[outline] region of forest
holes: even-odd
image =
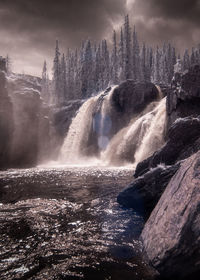
[[[84,99],[96,94],[104,90],[109,86],[117,84],[128,79],[132,79],[136,82],[152,82],[156,84],[170,85],[174,72],[184,72],[192,65],[200,62],[200,45],[191,49],[186,49],[181,55],[176,49],[174,45],[170,42],[164,42],[162,46],[149,46],[144,42],[140,42],[136,27],[131,28],[128,15],[124,18],[124,23],[118,35],[114,29],[112,36],[112,43],[108,43],[105,39],[98,43],[89,40],[83,41],[81,47],[74,50],[68,49],[66,54],[61,54],[58,40],[56,40],[55,55],[53,60],[52,81],[50,81],[46,60],[44,63],[42,74],[42,95],[44,100],[48,103],[58,105],[70,100],[79,99]]]

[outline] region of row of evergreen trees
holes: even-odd
[[[179,68],[184,71],[189,68],[191,64],[200,62],[200,48],[192,49],[191,56],[187,49],[180,61],[180,55],[177,56],[175,47],[170,43],[164,43],[162,47],[153,48],[148,46],[144,43],[140,45],[135,26],[132,32],[129,23],[129,18],[127,14],[119,35],[119,40],[117,40],[117,34],[113,30],[112,45],[109,49],[106,39],[99,44],[94,44],[89,40],[83,42],[80,49],[72,50],[68,50],[66,55],[60,53],[58,41],[56,41],[55,55],[53,63],[53,77],[51,82],[49,82],[46,62],[44,62],[42,77],[42,94],[45,101],[55,104],[61,104],[66,101],[76,99],[88,98],[93,94],[95,94],[113,84],[117,84],[126,79],[133,79],[138,82],[143,81],[151,81],[157,84],[169,84],[174,74],[174,66],[177,62],[177,58],[179,58]]]

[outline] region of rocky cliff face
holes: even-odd
[[[190,70],[183,74],[176,73],[176,74],[172,82],[172,88],[168,91],[167,98],[167,113],[168,117],[167,128],[171,126],[177,118],[184,118],[190,116],[196,117],[200,115],[200,65],[195,65],[189,69]]]
[[[8,77],[6,74],[5,60],[0,58],[0,96],[1,100],[0,105],[0,168],[13,167],[30,167],[52,159],[56,159],[61,145],[63,141],[72,119],[82,103],[81,101],[68,102],[64,107],[60,108],[49,106],[44,102],[40,95],[41,89],[41,79],[33,76],[17,74],[12,74]]]
[[[6,78],[5,73],[6,69],[5,65],[5,61],[4,59],[0,57],[0,168],[7,167],[8,167],[10,163],[10,159],[11,141],[13,133],[13,108],[10,97],[8,96],[8,92],[6,86]]]
[[[11,101],[13,105],[13,117],[14,123],[13,128],[11,148],[10,157],[10,166],[15,167],[26,167],[35,166],[38,162],[43,160],[50,152],[50,128],[49,110],[40,97],[40,92],[41,88],[40,84],[41,80],[38,78],[30,76],[12,74],[12,75],[7,78],[7,85],[8,91]]]
[[[141,236],[144,246],[145,251],[152,265],[158,269],[166,278],[171,279],[188,277],[188,279],[196,279],[200,268],[200,190],[199,186],[200,182],[200,151],[186,160],[176,174],[171,180],[161,198],[152,213],[144,228]]]

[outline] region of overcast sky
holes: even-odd
[[[131,25],[135,24],[141,40],[153,45],[159,44],[163,41],[171,40],[177,46],[180,51],[184,48],[189,48],[193,45],[200,43],[200,0],[0,0],[0,55],[4,56],[8,53],[12,59],[14,71],[19,72],[23,72],[40,76],[43,62],[46,58],[51,71],[51,61],[54,54],[55,39],[59,39],[62,52],[66,52],[68,47],[79,47],[82,40],[89,38],[98,41],[104,38],[110,39],[113,28],[117,28],[122,24],[124,15],[129,13]]]

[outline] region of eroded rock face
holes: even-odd
[[[151,264],[168,279],[182,278],[197,275],[200,270],[200,186],[200,151],[189,158],[183,163],[178,171],[171,180],[161,198],[152,213],[143,230],[141,237],[144,245],[144,249]]]
[[[43,101],[40,96],[41,84],[41,79],[33,76],[16,74],[12,74],[6,78],[6,85],[13,108],[13,119],[12,138],[10,150],[10,167],[31,167],[43,161],[51,156],[51,131],[52,127],[50,123],[50,109]]]
[[[180,164],[176,164],[178,165],[170,166],[166,167],[162,166],[155,168],[135,180],[125,189],[118,195],[117,199],[118,203],[125,207],[129,208],[133,208],[135,211],[139,212],[145,216],[145,218],[148,218],[153,209],[156,205],[161,196],[170,180],[179,168]]]
[[[11,156],[11,161],[13,166],[17,166],[21,167],[28,166],[32,166],[36,165],[38,159],[39,143],[39,129],[40,107],[41,103],[40,101],[40,97],[39,93],[34,91],[30,92],[31,91],[25,92],[16,92],[12,93],[11,99],[14,106],[14,127],[12,143]]]
[[[196,116],[200,115],[200,65],[195,65],[190,68],[188,72],[183,74],[176,73],[172,85],[172,89],[168,92],[167,97],[167,115],[168,117],[167,128],[169,128],[177,118],[184,118],[190,116],[196,117]]]

